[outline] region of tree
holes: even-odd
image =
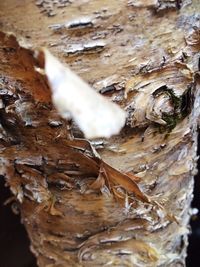
[[[22,221],[27,229],[31,242],[31,248],[37,258],[38,266],[183,266],[186,255],[188,227],[193,188],[193,176],[196,171],[197,130],[200,106],[199,55],[200,42],[199,9],[198,1],[141,1],[61,1],[21,1],[9,0],[0,3],[2,15],[0,40],[1,74],[0,82],[1,90],[0,114],[1,122],[1,173],[19,203]],[[44,58],[34,58],[34,49],[43,46],[47,47],[58,57],[93,86],[99,92],[122,107],[127,113],[126,125],[120,134],[109,139],[87,140],[73,121],[62,119],[56,111],[51,102],[51,95],[46,78],[36,71],[35,67],[42,67]],[[14,32],[15,36],[5,32]]]

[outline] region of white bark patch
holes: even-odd
[[[67,66],[65,66],[56,59],[47,49],[44,50],[45,60],[45,73],[47,76],[52,92],[52,99],[56,108],[62,117],[67,119],[69,112],[74,120],[83,132],[86,138],[98,138],[103,137],[108,138],[113,135],[118,134],[125,123],[126,117],[126,113],[116,104],[111,102],[93,89],[77,75]]]

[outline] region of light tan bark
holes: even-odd
[[[0,2],[1,17],[0,52],[1,62],[0,66],[1,122],[1,171],[19,203],[21,212],[21,217],[31,240],[31,247],[37,258],[38,266],[164,266],[185,266],[188,226],[193,187],[193,176],[196,171],[197,123],[200,107],[199,97],[200,92],[199,67],[200,31],[198,18],[199,8],[198,0],[192,2],[184,1],[99,1],[36,1],[21,1],[9,0]],[[50,92],[46,79],[34,70],[34,66],[43,65],[42,60],[35,59],[32,50],[43,46],[48,47],[52,53],[68,64],[98,91],[117,103],[126,110],[128,115],[126,125],[119,135],[107,140],[96,140],[92,142],[83,139],[83,135],[73,122],[61,119],[52,106]],[[18,40],[14,36],[3,33],[13,31]]]

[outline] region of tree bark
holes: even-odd
[[[193,194],[193,177],[196,172],[197,130],[200,106],[199,52],[200,46],[199,1],[158,1],[154,0],[122,1],[89,1],[50,1],[8,0],[1,1],[0,66],[0,114],[1,130],[0,141],[1,165],[0,172],[5,178],[19,205],[22,221],[26,228],[31,241],[31,248],[37,258],[38,266],[142,266],[155,267],[185,266],[185,261],[187,245],[188,225],[191,213],[190,206]],[[126,125],[120,134],[109,139],[86,140],[74,122],[62,120],[51,103],[51,95],[46,78],[36,71],[34,67],[43,65],[42,60],[34,58],[34,49],[43,46],[48,47],[53,54],[69,65],[99,92],[120,105],[127,113]],[[16,35],[8,34],[11,30]]]

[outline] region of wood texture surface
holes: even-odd
[[[0,40],[0,94],[1,98],[0,107],[1,131],[0,140],[1,166],[0,171],[20,205],[21,217],[30,237],[32,250],[37,257],[38,267],[84,266],[116,266],[177,267],[185,265],[190,206],[193,195],[193,177],[196,171],[197,130],[200,106],[199,53],[200,48],[199,1],[150,1],[116,1],[85,1],[27,1],[8,0],[0,2],[0,23],[1,27]],[[63,62],[68,64],[96,90],[121,106],[127,113],[126,125],[119,135],[111,138],[92,141],[86,140],[74,122],[61,119],[52,104],[50,91],[46,78],[34,70],[36,65],[41,67],[42,62],[34,57],[34,51],[40,47],[46,47]]]

